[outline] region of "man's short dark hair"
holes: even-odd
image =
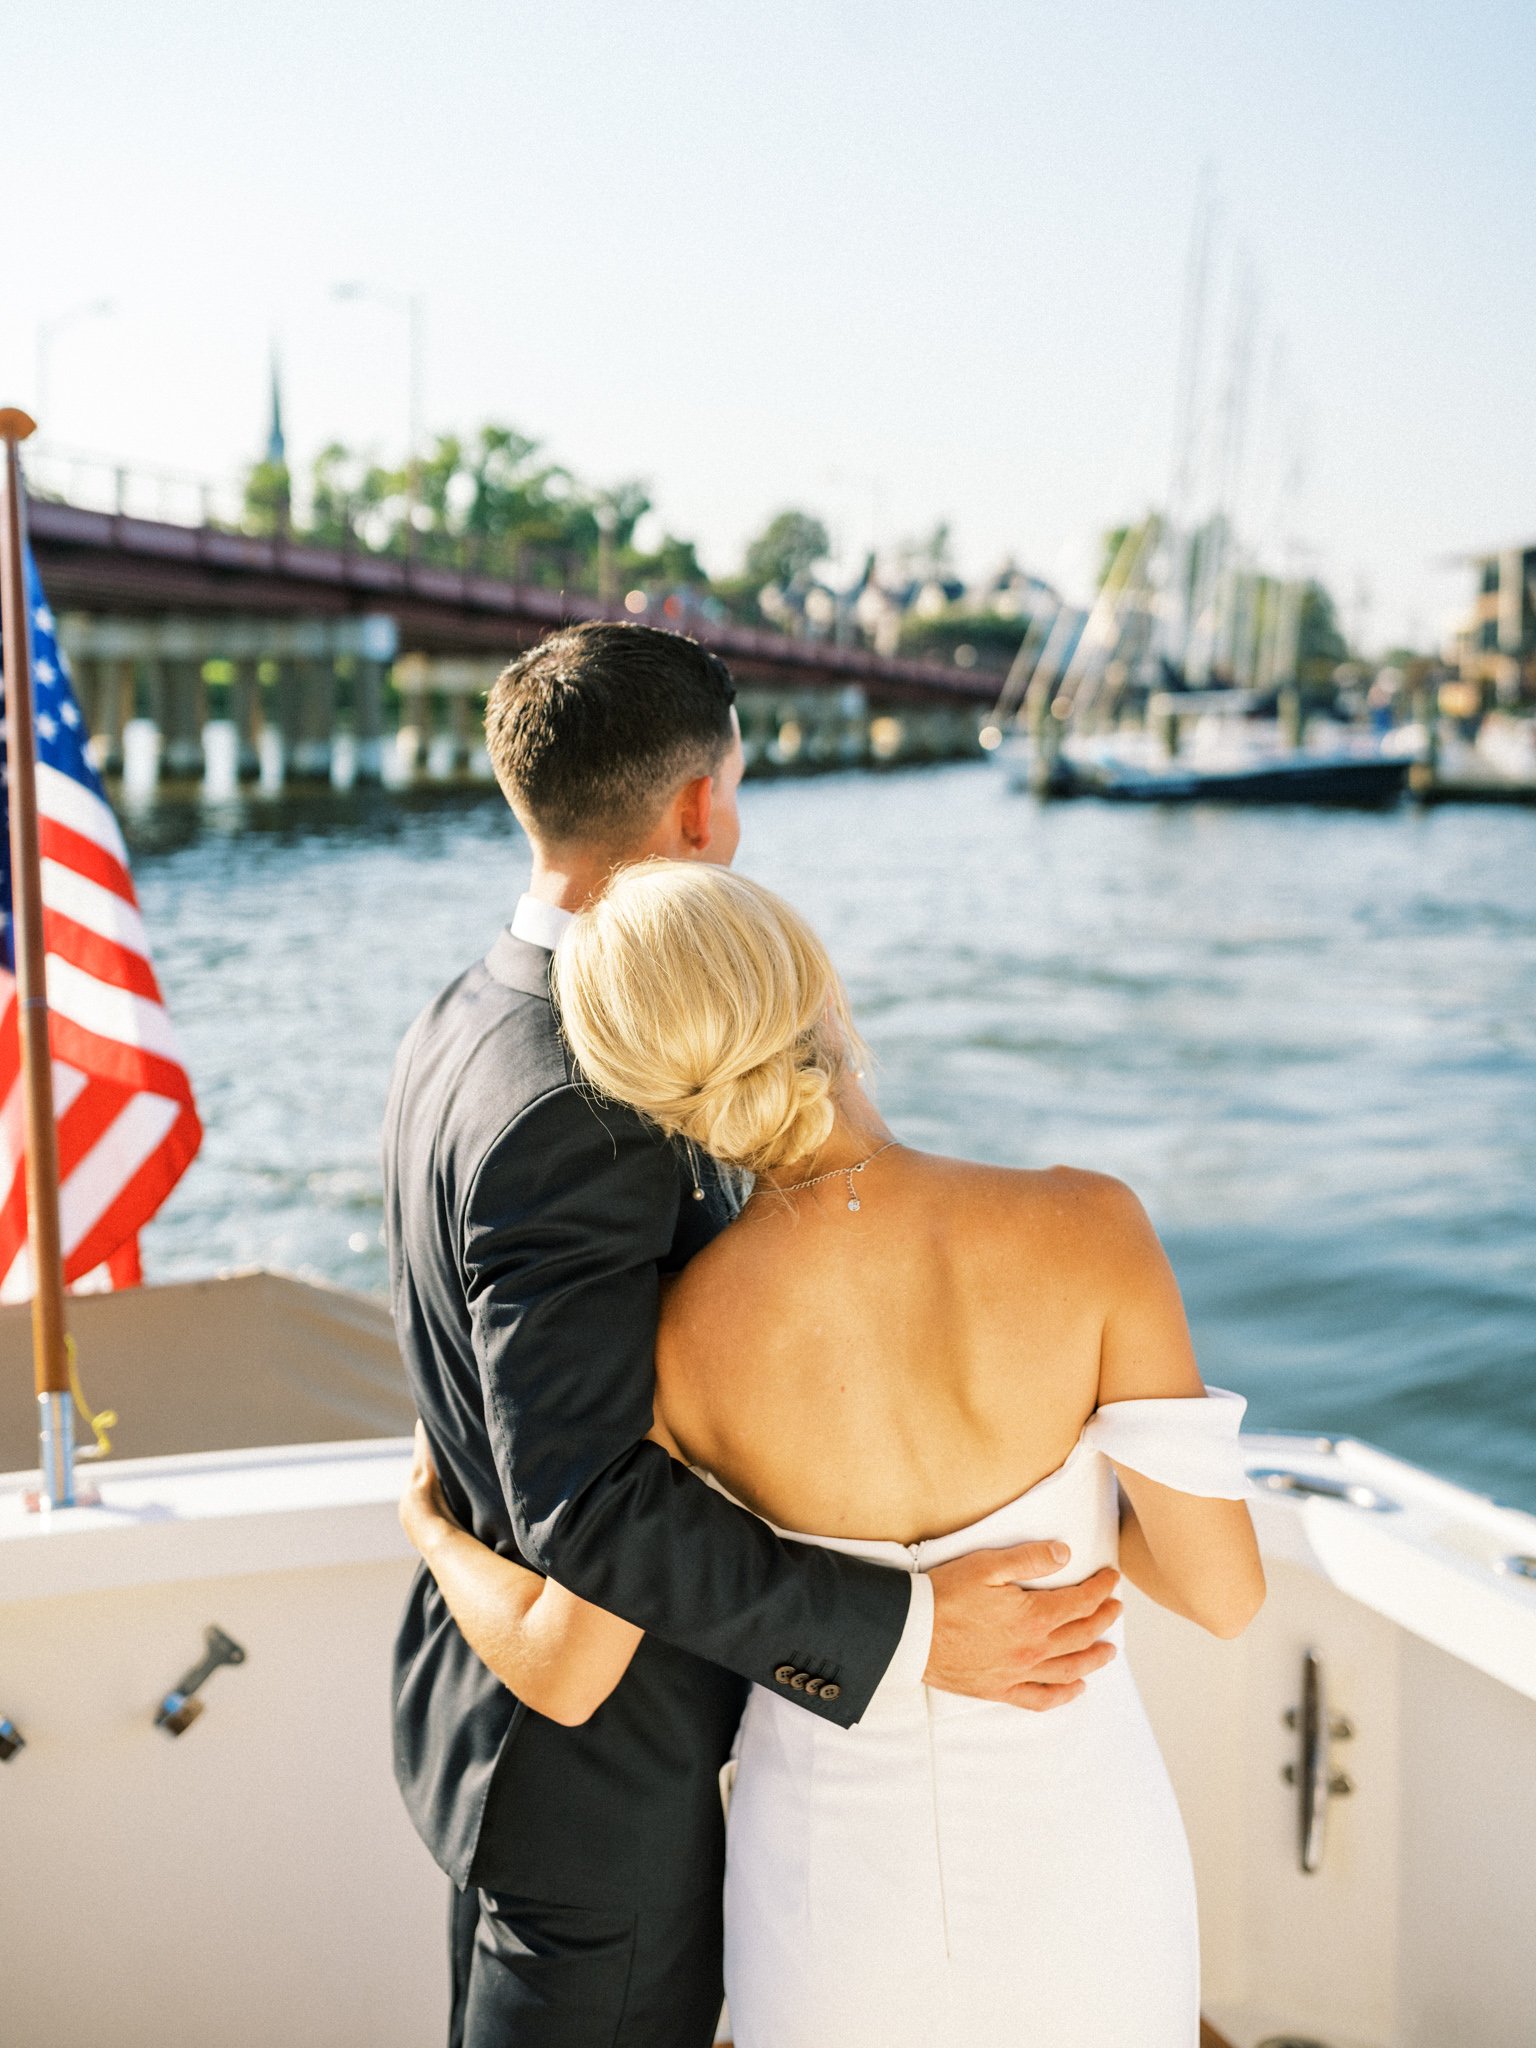
[[[587,840],[613,849],[635,844],[645,836],[672,795],[689,780],[716,774],[733,738],[734,685],[724,662],[689,637],[637,624],[594,622],[556,631],[508,665],[490,691],[486,716],[487,746],[501,788],[524,827],[548,845]]]

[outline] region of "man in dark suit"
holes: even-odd
[[[561,631],[512,664],[491,692],[486,734],[500,783],[534,848],[533,877],[510,928],[416,1020],[395,1063],[385,1134],[386,1215],[394,1320],[449,1508],[475,1536],[647,1631],[625,1679],[589,1723],[561,1727],[524,1709],[468,1650],[425,1569],[418,1571],[396,1644],[394,1702],[396,1774],[413,1820],[452,1883],[453,2048],[704,2048],[720,2010],[722,1818],[718,1783],[749,1682],[765,1683],[842,1726],[856,1723],[881,1683],[929,1683],[1036,1708],[1110,1654],[1067,1619],[1071,1591],[1030,1593],[1012,1584],[1059,1568],[1045,1544],[966,1560],[916,1578],[830,1551],[785,1542],[645,1440],[652,1421],[652,1352],[660,1284],[732,1218],[731,1196],[708,1160],[684,1157],[633,1113],[596,1100],[573,1071],[549,1001],[548,961],[568,920],[623,862],[657,856],[729,861],[736,850],[741,747],[728,671],[692,640],[638,626],[599,624]]]

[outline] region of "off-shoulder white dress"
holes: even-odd
[[[1175,1797],[1126,1660],[1120,1655],[1071,1704],[1040,1715],[913,1686],[894,1698],[888,1688],[856,1727],[844,1731],[765,1689],[754,1688],[743,1725],[728,1831],[726,1981],[736,2048],[1195,2048],[1198,2034],[1198,1943],[1192,1869]],[[1189,1494],[1237,1499],[1245,1491],[1237,1437],[1244,1401],[1215,1388],[1205,1398],[1123,1401],[1099,1408],[1064,1464],[1018,1499],[964,1530],[918,1544],[801,1537],[916,1572],[975,1550],[1044,1538],[1069,1542],[1073,1561],[1051,1584],[1075,1581],[1118,1559],[1118,1489],[1110,1460]]]

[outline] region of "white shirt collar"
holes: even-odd
[[[574,913],[535,898],[525,892],[521,897],[510,926],[511,936],[550,952],[554,952],[574,921]]]

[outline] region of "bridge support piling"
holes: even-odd
[[[233,664],[233,678],[230,690],[230,716],[238,735],[237,772],[240,779],[254,779],[259,773],[258,739],[261,727],[260,662],[248,657],[237,659]]]
[[[336,720],[336,682],[334,664],[331,659],[309,657],[297,663],[294,678],[295,700],[295,722],[291,766],[295,779],[322,783],[330,778],[332,743]]]
[[[276,665],[277,672],[271,689],[269,714],[282,738],[286,763],[291,765],[300,739],[301,702],[302,688],[299,662],[291,657],[280,660]]]
[[[162,766],[169,779],[187,781],[196,780],[202,768],[201,730],[206,721],[206,691],[200,661],[181,658],[163,662],[165,704],[162,726],[165,742]]]
[[[117,655],[80,661],[77,679],[82,699],[82,710],[90,736],[89,752],[98,769],[104,773],[116,772],[121,766],[123,728],[133,709],[133,663]]]
[[[450,700],[444,691],[435,691],[429,701],[427,728],[426,774],[429,780],[440,783],[451,781],[457,772],[460,754],[450,715]]]
[[[383,760],[383,710],[385,675],[385,664],[365,656],[358,658],[354,683],[354,720],[357,779],[377,784],[382,778]]]
[[[452,692],[448,698],[448,715],[456,768],[469,772],[476,748],[480,746],[483,735],[483,714],[479,700],[468,692]]]
[[[336,661],[333,669],[334,687],[333,712],[329,752],[329,774],[331,786],[338,791],[351,790],[358,778],[358,755],[356,725],[357,675],[359,664],[355,656],[345,655]]]

